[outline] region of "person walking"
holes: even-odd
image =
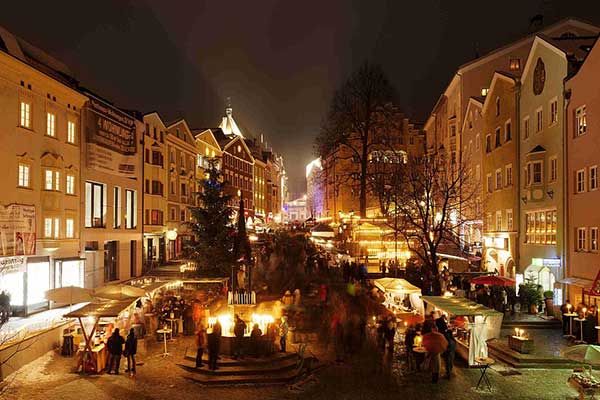
[[[125,349],[124,354],[127,359],[127,368],[124,372],[129,372],[135,375],[136,369],[136,365],[135,356],[137,352],[137,344],[138,340],[136,336],[135,337],[135,332],[133,328],[131,328],[127,337],[125,341]]]
[[[423,336],[423,346],[426,350],[429,358],[432,375],[432,383],[437,383],[439,379],[439,374],[441,367],[441,354],[445,352],[448,346],[448,343],[445,337],[437,331],[437,327],[433,326],[431,331]]]
[[[280,347],[280,351],[285,353],[286,351],[286,341],[289,327],[288,326],[287,319],[286,315],[281,317],[281,322],[279,327]]]
[[[107,373],[110,374],[114,370],[117,375],[119,374],[120,362],[121,357],[123,350],[123,345],[126,341],[119,335],[119,328],[116,328],[111,335],[107,341],[107,348],[109,355],[108,365],[108,369]]]
[[[238,314],[235,315],[234,333],[235,337],[234,342],[233,357],[234,359],[241,358],[243,354],[243,340],[246,329],[246,323],[240,318]]]
[[[195,334],[195,343],[197,347],[196,362],[196,368],[201,368],[203,365],[202,357],[208,341],[206,330],[201,321]]]
[[[456,340],[450,330],[447,330],[444,335],[447,341],[448,345],[446,350],[444,353],[444,357],[446,372],[446,378],[451,379],[456,350]]]

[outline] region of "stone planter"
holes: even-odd
[[[546,298],[545,301],[545,315],[548,316],[553,316],[554,314],[554,308],[553,299],[551,298]]]

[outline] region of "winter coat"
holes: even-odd
[[[243,320],[239,319],[238,319],[235,324],[234,327],[234,333],[236,337],[243,337],[246,329],[246,324]]]
[[[125,355],[135,355],[137,352],[137,344],[138,340],[135,336],[135,335],[130,333],[127,337],[126,341],[125,342]]]
[[[107,341],[107,348],[109,353],[115,355],[122,355],[123,349],[123,345],[125,341],[119,334],[115,333],[113,333],[109,338]]]
[[[208,339],[207,337],[206,330],[202,329],[201,329],[196,332],[195,338],[195,342],[198,349],[202,349],[206,348]]]

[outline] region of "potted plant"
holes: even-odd
[[[552,290],[548,290],[543,292],[543,294],[545,305],[546,316],[553,316],[554,314],[553,301],[554,294]]]
[[[519,298],[522,305],[522,309],[528,309],[530,314],[537,314],[539,308],[542,304],[542,295],[539,289],[539,285],[532,283],[525,283],[520,285],[519,290]]]

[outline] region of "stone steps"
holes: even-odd
[[[570,360],[558,357],[534,355],[532,354],[522,354],[511,349],[505,344],[496,340],[492,340],[488,342],[488,352],[492,357],[505,363],[515,368],[541,368],[564,369],[569,369],[581,366],[581,364]]]
[[[312,370],[319,367],[318,362],[314,357],[306,357],[300,370],[300,357],[295,353],[275,353],[272,357],[235,359],[227,357],[222,357],[217,364],[218,369],[213,371],[207,368],[207,359],[203,357],[204,366],[198,369],[194,368],[195,358],[188,354],[184,357],[186,364],[176,364],[190,374],[185,378],[201,385],[265,385],[286,384],[296,379],[306,372],[308,366]]]
[[[560,320],[552,318],[553,319],[527,320],[510,320],[504,319],[502,323],[502,329],[513,329],[517,327],[525,329],[562,329],[562,323]]]

